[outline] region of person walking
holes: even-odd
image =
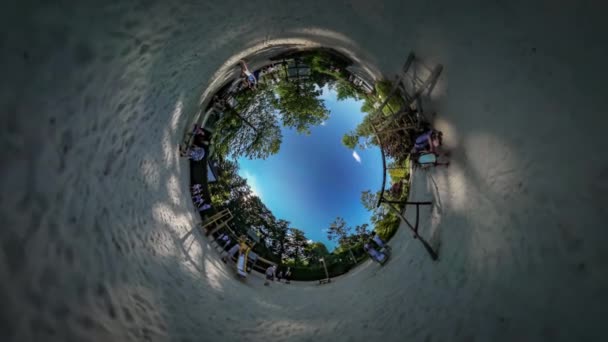
[[[275,265],[271,265],[271,266],[267,268],[265,273],[266,277],[266,279],[264,285],[267,286],[269,285],[269,281],[274,281],[275,277],[276,267]]]
[[[222,261],[225,263],[227,262],[228,258],[233,259],[237,253],[239,251],[240,247],[239,243],[237,242],[229,249],[227,254],[226,255],[222,257]]]

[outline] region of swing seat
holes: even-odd
[[[427,154],[423,154],[418,157],[417,163],[422,166],[433,165],[437,162],[437,156],[433,153],[425,153]]]

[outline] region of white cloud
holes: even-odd
[[[307,239],[307,243],[309,244],[312,244],[314,241],[309,239],[308,241]]]
[[[321,126],[326,126],[327,122],[326,124],[326,121],[323,121],[321,124]]]
[[[355,160],[359,163],[361,163],[361,158],[356,151],[355,152],[354,150],[352,155]]]

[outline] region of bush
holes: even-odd
[[[397,93],[397,96],[393,96],[388,102],[386,106],[382,110],[385,115],[390,115],[399,111],[399,110],[405,103],[400,93]],[[383,102],[387,98],[390,93],[392,86],[392,82],[384,80],[386,81],[380,81],[376,83],[375,87],[378,98],[378,102]]]
[[[394,213],[390,213],[382,220],[377,223],[375,229],[379,236],[385,241],[387,241],[394,236],[398,228],[399,228],[400,220]]]
[[[325,272],[323,266],[319,267],[291,267],[292,276],[290,280],[303,281],[314,281],[326,278]],[[352,268],[352,263],[347,264],[345,263],[336,263],[327,265],[328,273],[330,278],[338,276],[347,272]]]
[[[291,274],[292,272],[291,280],[304,281],[313,281],[321,279],[325,279],[325,272],[323,267],[301,267],[295,268],[297,267],[291,267]]]
[[[350,262],[347,263],[343,263],[343,262],[330,265],[328,265],[328,270],[330,277],[335,277],[346,273],[351,269],[357,265]]]
[[[408,171],[406,169],[402,168],[398,169],[389,169],[388,172],[390,176],[393,183],[399,182],[399,181],[403,179],[408,175]]]
[[[357,263],[353,265],[350,255],[344,254],[327,256],[326,260],[330,261],[327,264],[327,269],[330,279],[344,274],[364,261],[368,258],[367,254],[365,253],[359,255],[358,251],[353,250]],[[291,267],[292,276],[290,280],[303,281],[314,281],[327,278],[323,266],[315,266],[313,267]],[[337,261],[341,259],[343,261]]]

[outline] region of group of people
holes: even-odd
[[[180,145],[180,155],[194,161],[202,161],[206,154],[206,149],[209,144],[209,139],[208,135],[202,127],[195,123],[191,134],[193,138],[191,145],[185,148]]]
[[[437,166],[439,165],[448,166],[450,161],[441,161],[438,159],[442,156],[447,157],[448,153],[442,153],[441,150],[443,134],[442,132],[434,129],[429,129],[429,130],[418,136],[414,142],[414,146],[411,151],[411,159],[417,164],[415,165],[424,166],[430,165]]]
[[[232,245],[233,242],[229,235],[225,233],[220,233],[215,239],[219,246],[222,247],[221,260],[225,263],[236,258],[236,265],[237,275],[242,278],[246,278],[251,269],[248,265],[248,262],[250,258],[251,245],[246,236],[241,235],[236,242]],[[271,265],[266,269],[265,274],[266,280],[264,285],[269,285],[269,281],[276,281],[282,282],[284,279],[286,284],[290,284],[291,274],[291,270],[289,266],[284,272],[281,270],[277,271],[277,265]]]
[[[242,278],[246,278],[249,271],[248,265],[247,264],[251,248],[250,244],[248,240],[244,235],[240,236],[236,242],[228,249],[225,255],[224,254],[225,250],[233,243],[229,235],[224,233],[222,233],[215,239],[222,248],[221,256],[221,260],[226,264],[229,259],[232,260],[236,257],[237,274]]]
[[[275,279],[280,283],[284,279],[286,284],[290,284],[291,274],[291,270],[289,266],[285,271],[286,272],[280,271],[277,272],[277,266],[275,265],[271,265],[266,269],[265,274],[266,279],[264,285],[267,286],[270,284],[270,281],[274,281]]]
[[[390,246],[384,242],[380,236],[374,231],[371,236],[364,244],[364,249],[370,256],[373,260],[383,265],[388,259],[390,251]]]
[[[225,233],[222,233],[215,239],[222,248],[221,259],[225,264],[229,259],[232,260],[236,257],[237,274],[242,278],[246,278],[249,271],[247,264],[251,247],[249,240],[242,234],[228,250],[228,247],[233,243],[229,235]],[[227,250],[226,254],[223,253]]]
[[[281,67],[282,63],[275,63],[261,68],[261,69],[252,72],[249,68],[247,64],[244,60],[240,60],[239,63],[241,70],[241,77],[243,84],[245,87],[253,90],[257,89],[258,80],[263,76],[270,77],[276,81],[278,81],[279,77],[276,73]]]
[[[241,245],[240,241],[244,241],[247,239],[242,235],[237,242],[233,245],[231,247],[232,241],[229,235],[222,233],[215,240],[224,245],[222,247],[223,249],[221,255],[222,255],[221,259],[225,264],[230,257],[231,261],[235,256],[241,249]],[[228,246],[231,246],[229,249],[228,250]],[[224,254],[225,251],[227,251],[225,255]]]
[[[221,233],[216,239],[217,243],[221,246],[223,250],[226,250],[229,245],[230,245],[232,241],[229,235],[224,233]]]
[[[203,188],[201,184],[193,184],[191,187],[191,194],[193,202],[197,208],[200,212],[205,211],[211,208],[211,204],[206,202],[203,196]]]

